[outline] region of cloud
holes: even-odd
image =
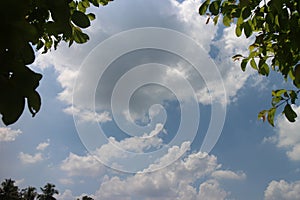
[[[19,129],[15,130],[10,128],[11,127],[0,127],[0,142],[3,141],[1,142],[6,142],[15,141],[16,137],[22,133],[23,132]]]
[[[201,184],[199,188],[200,194],[198,194],[198,198],[196,198],[200,200],[202,199],[217,200],[226,199],[226,198],[230,193],[225,191],[224,189],[220,188],[220,186],[218,182],[214,180],[210,180]]]
[[[70,153],[68,157],[64,160],[62,162],[60,169],[66,172],[70,176],[92,176],[101,175],[104,171],[104,167],[96,158],[91,155],[81,156],[71,153]]]
[[[107,112],[102,113],[103,109],[110,113],[110,99],[112,90],[117,80],[121,75],[134,66],[140,64],[143,60],[148,63],[152,61],[170,66],[170,69],[163,71],[154,73],[155,78],[178,88],[182,87],[175,78],[180,77],[188,80],[195,85],[195,89],[199,102],[206,104],[211,103],[211,97],[215,101],[221,101],[225,104],[222,98],[224,93],[219,80],[211,82],[212,86],[209,92],[205,86],[201,77],[197,75],[190,64],[174,56],[170,60],[170,56],[159,53],[160,57],[150,56],[158,53],[143,52],[137,56],[126,59],[113,69],[99,82],[101,91],[97,91],[96,100],[96,107],[101,111],[99,115],[95,117],[94,113],[88,111],[92,110],[94,105],[85,105],[87,95],[85,95],[89,88],[80,88],[80,97],[75,98],[85,106],[84,108],[71,108],[74,82],[78,74],[81,63],[94,47],[106,38],[122,31],[140,27],[163,27],[177,30],[188,35],[193,39],[209,53],[212,45],[217,48],[215,61],[223,77],[229,100],[234,98],[238,90],[243,87],[244,83],[250,75],[250,72],[242,73],[238,65],[232,62],[231,56],[237,53],[241,53],[246,52],[249,41],[243,36],[236,38],[232,27],[223,29],[224,35],[220,38],[217,30],[221,27],[215,26],[211,23],[205,24],[206,16],[199,16],[197,8],[199,5],[199,0],[188,0],[180,3],[175,0],[169,0],[156,2],[133,0],[129,2],[112,2],[107,6],[100,8],[99,12],[95,12],[97,16],[91,27],[87,30],[91,39],[88,43],[79,46],[75,45],[69,49],[66,44],[61,44],[57,51],[48,52],[47,56],[38,55],[35,63],[35,67],[54,66],[59,75],[58,80],[64,90],[57,97],[69,106],[65,109],[65,113],[79,115],[83,121],[88,121],[97,119],[104,122],[112,120]],[[151,89],[147,88],[141,89],[142,98],[132,103],[132,115],[136,114],[140,119],[146,111],[147,105],[151,105],[154,103],[162,103],[166,100],[174,100],[174,96],[158,87]],[[190,49],[185,44],[178,42],[178,49],[183,48]],[[89,83],[90,76],[82,77]],[[206,63],[202,63],[202,67],[206,67]],[[109,49],[112,53],[115,48]],[[183,91],[182,95],[188,95]],[[214,77],[213,72],[210,76]],[[147,74],[148,77],[153,74]],[[94,71],[97,67],[96,63]],[[124,110],[119,112],[124,113]]]
[[[238,180],[242,180],[246,179],[246,174],[242,172],[235,173],[235,172],[227,170],[218,170],[212,173],[212,177],[214,177],[214,178],[219,180],[220,179],[227,179]]]
[[[60,194],[57,195],[56,193],[54,196],[57,200],[71,200],[78,199],[82,199],[83,196],[88,196],[93,198],[94,196],[92,195],[82,194],[78,196],[73,195],[72,191],[68,189],[65,190],[65,191]]]
[[[112,120],[112,119],[109,112],[105,111],[99,114],[90,110],[82,110],[78,108],[73,107],[69,107],[64,109],[64,112],[68,114],[77,116],[80,122],[95,122],[104,123]]]
[[[111,164],[111,167],[124,161],[125,163],[135,165],[134,163],[128,163],[129,157],[134,159],[135,153],[143,153],[148,150],[152,148],[157,148],[161,147],[163,143],[162,139],[157,136],[159,132],[163,131],[163,125],[157,123],[155,127],[149,134],[145,133],[140,137],[131,137],[118,141],[113,137],[108,138],[109,142],[101,146],[94,151],[93,155],[89,154],[87,155],[81,156],[71,153],[69,155],[61,164],[61,169],[67,172],[69,176],[90,176],[101,175],[105,169],[103,165],[99,160],[103,162],[107,165]],[[115,148],[119,146],[121,148]],[[131,151],[133,153],[127,153]],[[117,167],[122,167],[121,165]]]
[[[68,178],[62,178],[58,180],[60,181],[59,182],[64,185],[70,185],[74,184],[74,181],[72,179]]]
[[[142,172],[123,178],[116,176],[111,177],[106,176],[101,184],[99,189],[95,194],[95,199],[108,200],[129,199],[127,200],[136,199],[153,199],[162,199],[166,200],[181,199],[189,200],[202,199],[225,199],[230,193],[221,188],[219,182],[214,179],[213,173],[221,167],[221,165],[217,163],[217,159],[215,156],[204,153],[198,152],[187,155],[183,158],[176,161],[167,167],[151,173],[145,173],[150,169],[146,169]],[[163,163],[165,158],[172,157],[175,151],[179,152],[182,147],[178,148],[173,147],[159,162],[158,164]],[[225,179],[232,179],[232,175],[237,173],[226,171],[227,174],[231,174],[231,176],[221,176]],[[201,180],[200,184],[196,184]]]
[[[22,163],[25,164],[32,164],[43,161],[44,158],[43,157],[41,153],[37,153],[33,155],[28,154],[21,152],[19,154],[19,158]]]
[[[290,159],[294,161],[299,161],[300,159],[300,136],[299,132],[300,128],[300,106],[298,107],[293,107],[296,112],[298,116],[296,119],[296,122],[292,123],[287,120],[284,115],[280,115],[277,117],[276,124],[279,126],[276,130],[276,135],[271,137],[265,138],[264,137],[264,142],[268,142],[275,143],[277,147],[285,150],[288,157]]]
[[[289,183],[284,180],[276,181],[274,180],[270,182],[267,188],[264,193],[265,200],[275,200],[279,199],[290,200],[298,200],[300,196],[300,181],[291,182]]]
[[[22,179],[15,180],[15,185],[16,185],[20,187],[22,186],[25,180],[24,178]]]
[[[54,196],[56,199],[61,200],[72,200],[76,199],[75,195],[74,197],[72,191],[68,189],[66,190],[60,194]]]
[[[44,151],[50,144],[50,140],[47,140],[47,142],[43,142],[39,144],[38,145],[36,148],[38,151]]]
[[[230,195],[230,192],[225,191],[220,185],[219,180],[245,180],[246,174],[242,172],[235,172],[228,170],[222,170],[221,165],[217,161],[217,157],[206,153],[199,152],[187,153],[190,148],[190,142],[185,142],[178,146],[173,146],[169,147],[167,153],[161,157],[144,169],[134,174],[126,174],[120,175],[108,170],[105,166],[100,163],[91,155],[80,156],[72,153],[61,163],[61,170],[66,171],[69,176],[82,176],[99,177],[103,176],[99,189],[95,192],[94,197],[96,200],[141,199],[162,199],[166,200],[181,199],[191,200],[198,199],[224,199]],[[137,140],[137,136],[119,141],[112,141],[117,143],[127,150],[139,152],[142,149],[147,148],[149,144],[143,140]],[[97,153],[105,154],[109,158],[114,157],[114,159],[121,159],[124,155],[113,151],[109,143]],[[62,183],[69,184],[69,179],[61,179]],[[159,124],[154,132],[162,129]],[[183,153],[183,157],[173,160]],[[159,140],[152,144],[160,144]],[[158,136],[152,132],[154,138]],[[153,169],[160,169],[153,172]],[[133,163],[136,165],[139,163]],[[68,191],[66,194],[70,194]]]

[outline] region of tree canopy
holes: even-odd
[[[270,124],[274,127],[274,118],[277,108],[284,104],[283,113],[290,122],[294,122],[297,115],[291,105],[296,103],[300,89],[300,24],[300,4],[299,0],[275,0],[271,1],[251,0],[224,0],[226,1],[217,0],[213,1],[205,0],[199,8],[199,15],[208,15],[207,24],[211,18],[215,25],[219,22],[219,17],[222,16],[222,23],[227,26],[235,25],[235,34],[239,38],[243,32],[246,38],[255,37],[254,43],[249,46],[249,51],[248,55],[242,55],[240,54],[232,56],[233,60],[241,60],[241,68],[244,72],[249,65],[260,74],[267,77],[272,71],[280,73],[285,81],[291,83],[291,88],[273,90],[272,95],[271,108],[267,110],[263,110],[258,114],[258,118],[267,119]]]
[[[27,101],[28,108],[33,117],[40,110],[41,102],[41,98],[36,89],[39,85],[42,75],[27,67],[35,61],[35,53],[34,48],[37,50],[43,49],[43,54],[52,49],[56,49],[61,41],[68,42],[70,47],[75,42],[80,44],[88,41],[89,37],[82,29],[89,27],[91,20],[95,19],[94,13],[86,13],[87,9],[91,6],[99,7],[101,5],[106,5],[110,0],[84,0],[78,1],[74,0],[11,0],[2,2],[3,9],[0,14],[2,25],[6,29],[1,31],[0,36],[0,90],[1,94],[0,103],[0,111],[4,124],[8,125],[17,121],[23,112],[25,105],[25,98]]]
[[[6,179],[1,183],[0,190],[0,199],[3,200],[56,200],[55,195],[59,194],[59,191],[56,189],[54,184],[48,183],[43,187],[41,189],[40,187],[41,193],[38,193],[35,187],[29,186],[26,188],[20,189],[16,184],[15,186],[15,181],[11,179]],[[94,199],[90,197],[85,195],[80,199],[82,200],[92,200]],[[78,198],[75,200],[80,200]]]

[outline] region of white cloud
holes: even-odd
[[[201,184],[199,190],[200,191],[197,199],[202,200],[200,199],[218,200],[226,199],[226,198],[230,193],[225,191],[224,189],[220,188],[219,184],[217,181],[213,180],[209,180]]]
[[[155,127],[149,134],[145,133],[140,137],[131,137],[118,141],[113,137],[108,138],[109,142],[103,145],[96,150],[93,155],[87,155],[81,156],[71,153],[69,155],[61,164],[61,169],[67,172],[69,176],[93,176],[103,174],[105,167],[100,163],[99,159],[107,165],[111,164],[113,166],[122,162],[123,161],[128,164],[134,164],[132,163],[128,163],[129,156],[133,156],[133,160],[135,153],[143,153],[151,148],[157,148],[161,147],[163,143],[162,139],[157,136],[159,132],[163,131],[163,125],[157,123]],[[134,152],[132,154],[127,152]],[[119,147],[121,148],[116,148],[116,146]],[[117,168],[122,167],[121,165]]]
[[[91,121],[95,122],[104,123],[112,120],[109,112],[105,111],[99,114],[100,113],[93,112],[89,110],[81,110],[78,108],[73,107],[69,107],[65,109],[64,108],[64,112],[71,115],[75,115],[79,120],[79,122],[87,122]]]
[[[69,176],[92,176],[101,175],[104,171],[104,166],[97,160],[91,155],[81,156],[71,153],[70,153],[68,157],[62,162],[61,167],[60,165],[61,170],[66,171]]]
[[[223,37],[215,41],[217,34],[218,26],[215,26],[211,23],[205,24],[206,16],[199,16],[198,12],[199,0],[188,0],[180,3],[175,0],[160,1],[155,3],[148,1],[133,0],[129,2],[113,2],[96,12],[97,17],[90,28],[86,30],[90,35],[91,40],[86,44],[79,46],[75,45],[70,48],[63,44],[61,44],[57,51],[49,52],[46,57],[42,55],[37,56],[35,65],[43,67],[53,65],[59,74],[58,81],[64,89],[59,95],[59,99],[70,105],[72,104],[72,94],[74,82],[77,76],[80,65],[84,59],[97,44],[110,36],[125,30],[140,27],[165,27],[180,31],[190,36],[209,53],[212,44],[218,48],[219,52],[216,59],[216,62],[223,77],[228,97],[233,99],[240,88],[242,88],[245,82],[251,73],[250,72],[242,73],[238,65],[232,63],[231,56],[237,53],[242,53],[246,51],[249,43],[244,37],[236,38],[234,32],[234,28],[225,28]],[[222,97],[224,93],[218,81],[212,82],[212,87],[208,93],[206,88],[203,88],[203,83],[199,84],[200,77],[195,74],[192,67],[179,61],[181,59],[171,59],[161,58],[153,61],[165,63],[164,59],[168,60],[166,64],[172,67],[168,70],[161,73],[155,73],[156,78],[178,87],[182,87],[173,77],[182,77],[189,80],[192,83],[198,83],[195,89],[200,103],[211,103],[210,97],[216,98],[214,100],[223,102]],[[102,82],[100,87],[104,90],[95,96],[99,99],[96,106],[109,112],[110,106],[109,107],[112,88],[115,83],[115,77],[119,77],[125,70],[119,67],[106,75],[107,82]],[[145,112],[145,107],[153,102],[160,103],[175,98],[164,91],[158,88],[151,90],[148,87],[147,93],[143,98],[139,99],[139,103],[134,102],[133,111]],[[69,107],[64,110],[69,114],[78,113],[79,117],[86,121],[98,119],[97,120],[105,122],[112,120],[106,112],[96,116],[91,112],[85,112],[82,110],[92,110],[93,106],[89,104],[82,108],[73,109]],[[77,100],[84,104],[86,96],[86,91],[90,88],[80,88],[81,97]],[[189,48],[178,42],[178,48]],[[83,77],[85,81],[89,81],[89,77]],[[136,57],[129,61],[137,60]]]
[[[40,151],[44,151],[50,144],[50,140],[47,140],[47,142],[43,142],[39,144],[37,144],[39,145],[35,148]]]
[[[226,170],[218,170],[212,173],[212,177],[214,177],[216,179],[229,179],[238,180],[242,180],[246,179],[246,174],[242,172],[238,172],[238,173],[232,171]]]
[[[147,199],[157,200],[162,199],[166,200],[181,199],[189,200],[204,199],[225,199],[230,193],[221,188],[219,182],[213,179],[206,179],[210,177],[214,178],[213,173],[221,167],[217,162],[217,158],[215,156],[204,153],[198,152],[186,156],[182,159],[177,160],[173,164],[152,173],[143,173],[149,171],[146,168],[143,172],[130,176],[126,176],[126,178],[121,178],[117,176],[110,177],[106,176],[95,195],[95,199],[108,200],[128,199],[129,200],[134,199],[149,200]],[[164,158],[172,157],[175,151],[179,152],[181,148],[174,148],[170,151],[158,162],[164,162]],[[198,180],[202,180],[198,189],[195,185]],[[222,178],[227,179],[233,179],[229,176],[223,176]],[[230,170],[226,172],[230,175]],[[233,171],[231,174],[235,174]]]
[[[285,150],[287,155],[291,160],[298,161],[300,160],[300,136],[299,132],[300,128],[300,106],[298,107],[293,107],[296,112],[298,116],[296,119],[296,122],[292,123],[287,120],[284,115],[279,115],[277,118],[276,123],[278,127],[276,130],[276,135],[268,138],[264,138],[264,142],[270,142],[275,143],[278,148],[281,148]]]
[[[78,196],[73,195],[72,191],[68,189],[65,190],[65,191],[57,195],[57,194],[53,196],[58,200],[71,200],[78,199],[82,199],[83,196],[88,196],[93,198],[94,196],[92,195],[82,194]]]
[[[274,181],[274,180],[270,182],[267,188],[264,193],[265,199],[266,200],[276,200],[280,199],[289,200],[298,200],[300,196],[300,181],[291,182],[289,183],[284,180],[276,181]]]
[[[61,178],[63,179],[59,179],[59,182],[64,185],[70,185],[74,184],[73,180],[69,178]]]
[[[43,161],[44,158],[43,157],[41,153],[37,153],[33,155],[28,154],[21,152],[19,154],[19,158],[22,163],[25,164],[33,164],[38,162]]]
[[[0,127],[0,143],[1,141],[6,142],[15,141],[16,137],[22,133],[23,132],[19,129],[15,130],[10,128],[11,127]]]
[[[167,153],[145,169],[134,174],[127,174],[121,176],[109,173],[104,166],[100,163],[91,155],[79,156],[72,153],[61,163],[61,170],[66,171],[69,176],[98,176],[105,175],[99,188],[95,193],[93,197],[97,200],[139,199],[143,200],[154,199],[162,199],[166,200],[181,199],[189,200],[200,199],[224,199],[231,194],[223,189],[217,180],[244,180],[247,176],[242,172],[235,172],[228,170],[222,170],[220,164],[218,164],[216,156],[201,152],[187,153],[186,151],[190,149],[190,142],[185,142],[180,146],[173,146],[168,149]],[[148,144],[143,142],[139,143],[135,137],[131,137],[116,143],[125,145],[123,147],[127,150],[139,151],[145,148]],[[116,160],[122,158],[123,154],[114,153],[111,149],[111,147],[108,143],[105,148],[101,150],[101,154],[105,154],[109,157],[113,156]],[[70,179],[60,179],[62,183],[69,184]],[[184,154],[182,158],[173,160],[178,156]],[[172,164],[165,167],[164,166],[172,160]],[[152,173],[151,170],[159,168],[160,169]],[[68,191],[65,195],[70,194]]]
[[[72,191],[68,189],[66,190],[60,194],[54,196],[56,199],[61,200],[72,200],[76,199],[75,195],[74,197]]]
[[[20,186],[18,187],[22,187],[23,184],[25,180],[24,178],[22,179],[15,180],[15,185]]]

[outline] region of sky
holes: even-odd
[[[129,1],[115,0],[103,8],[88,10],[96,14],[96,19],[86,31],[90,37],[89,43],[79,45],[75,44],[70,48],[65,44],[61,43],[58,49],[45,54],[37,53],[35,63],[30,67],[44,75],[38,90],[42,97],[42,108],[33,119],[26,109],[17,123],[7,127],[1,124],[0,131],[0,154],[2,161],[0,167],[0,181],[11,177],[21,189],[31,185],[38,188],[49,182],[55,184],[60,193],[56,199],[69,200],[88,195],[97,200],[127,200],[222,199],[300,199],[300,126],[299,119],[294,123],[289,123],[280,113],[276,117],[276,128],[257,119],[258,112],[270,107],[271,90],[290,86],[274,73],[267,78],[259,76],[250,66],[242,73],[238,62],[234,63],[231,58],[235,54],[246,54],[248,46],[254,38],[247,39],[243,36],[236,38],[233,27],[215,26],[211,23],[205,25],[206,17],[198,16],[198,7],[202,1],[190,0],[181,1],[169,0],[158,1],[134,0]],[[300,107],[295,106],[296,111],[300,116]]]

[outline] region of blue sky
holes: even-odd
[[[117,0],[106,6],[94,11],[98,17],[87,30],[91,39],[87,44],[75,45],[70,48],[63,44],[57,50],[44,55],[38,54],[33,68],[44,75],[38,90],[42,97],[42,109],[33,119],[27,109],[18,122],[6,128],[2,123],[0,130],[0,155],[2,159],[0,170],[0,179],[13,178],[21,188],[29,185],[39,187],[49,182],[54,183],[60,192],[56,199],[69,200],[87,194],[97,199],[265,199],[300,199],[300,149],[299,120],[290,125],[280,114],[276,117],[276,128],[257,120],[257,112],[270,107],[271,90],[282,87],[290,87],[274,73],[267,79],[260,77],[249,68],[243,73],[238,64],[231,61],[231,56],[237,53],[247,53],[247,45],[251,42],[243,37],[237,39],[234,34],[234,27],[228,28],[211,24],[205,25],[206,18],[198,15],[197,11],[201,1],[188,0],[181,2],[170,0],[156,2],[141,0],[123,1]],[[172,41],[172,34],[156,43],[173,45],[180,50],[189,52],[188,57],[201,57],[205,51],[212,57],[215,65],[208,59],[201,60],[200,68],[205,75],[197,73],[187,58],[159,49],[138,49],[117,57],[105,69],[104,73],[95,86],[89,85],[97,71],[103,68],[101,56],[108,54],[117,54],[118,50],[138,43],[138,37],[131,37],[106,49],[97,48],[101,42],[124,31],[146,27],[168,28],[186,35],[203,48],[203,52],[197,51],[185,39]],[[210,153],[199,152],[210,123],[214,126],[220,122],[222,111],[226,107],[226,116],[221,134]],[[148,84],[137,89],[130,97],[129,106],[122,94],[127,95],[127,90],[119,90],[115,103],[111,101],[116,85],[120,79],[126,79],[125,73],[130,79],[124,86],[134,85],[136,80],[143,81],[150,79],[159,84]],[[90,134],[101,134],[90,127],[99,123],[110,143],[94,139]],[[183,121],[188,125],[184,127],[184,135],[179,134],[179,138],[188,138],[175,144],[169,143],[176,137],[177,131]],[[93,98],[97,115],[91,112],[94,108],[89,98],[89,91],[96,87]],[[198,128],[195,138],[189,138],[193,133],[192,128],[195,121]],[[219,105],[223,105],[216,116],[212,114],[212,108]],[[185,80],[191,84],[193,91],[192,96],[185,87]],[[216,66],[221,75],[218,80],[214,80],[218,76],[210,66]],[[197,102],[197,109],[191,110],[194,96]],[[155,157],[151,157],[151,153],[159,150],[164,149]],[[191,112],[182,119],[180,114],[186,114],[184,109]],[[191,113],[200,113],[200,121]],[[140,71],[132,70],[138,66],[143,66]],[[132,126],[134,120],[139,127]],[[300,108],[294,107],[300,115]],[[85,144],[94,144],[93,148]],[[139,155],[148,155],[140,159]],[[111,103],[115,112],[113,116]]]

